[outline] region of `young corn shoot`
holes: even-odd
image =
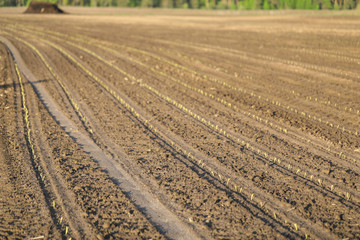
[[[347,192],[346,195],[347,200],[350,200],[350,193]]]

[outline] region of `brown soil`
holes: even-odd
[[[42,236],[48,239],[92,239],[139,239],[186,238],[178,232],[186,229],[188,236],[210,239],[357,239],[360,234],[360,163],[360,64],[358,16],[307,16],[306,22],[302,13],[279,12],[274,16],[232,16],[225,12],[199,12],[202,16],[194,16],[194,12],[161,11],[112,9],[113,13],[131,16],[90,16],[80,8],[80,16],[42,16],[6,15],[0,20],[1,32],[4,44],[0,45],[1,78],[0,87],[0,185],[5,190],[0,192],[0,238],[28,238]],[[171,211],[171,225],[164,221],[162,213]],[[102,14],[101,10],[90,9],[91,14]],[[20,80],[16,70],[14,58],[20,69]],[[20,53],[21,61],[7,41]],[[71,129],[63,121],[69,118]],[[158,215],[149,209],[159,209]],[[150,201],[143,201],[145,194]]]
[[[46,2],[38,2],[32,1],[24,13],[35,14],[57,14],[64,13],[64,11],[58,8],[57,4],[54,4]]]

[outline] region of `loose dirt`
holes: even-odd
[[[56,4],[54,4],[46,2],[38,2],[32,1],[24,13],[31,14],[61,14],[65,12],[59,8],[58,7]]]
[[[267,16],[267,12],[240,13],[236,12],[178,11],[109,9],[103,10],[67,8],[73,16],[33,16],[7,13],[0,21],[0,34],[3,43],[0,47],[1,75],[0,92],[1,122],[0,183],[4,190],[0,194],[0,238],[28,238],[40,236],[49,239],[115,239],[210,238],[219,239],[355,239],[359,237],[360,197],[360,99],[359,16],[317,16],[312,12],[276,12],[275,16]],[[110,12],[116,16],[95,16]],[[178,233],[185,230],[190,236]]]

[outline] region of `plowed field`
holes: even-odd
[[[360,239],[360,16],[318,16],[302,12],[275,12],[275,17],[263,12],[247,13],[198,11],[105,10],[63,8],[68,14],[62,16],[40,15],[22,15],[13,10],[8,15],[2,10],[0,18],[0,187],[0,239]]]

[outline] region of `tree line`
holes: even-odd
[[[343,9],[354,9],[359,5],[360,0],[36,0],[39,1],[45,1],[55,3],[61,6],[78,6],[101,7],[134,7],[157,8],[176,8],[189,9],[187,8],[196,9],[221,9],[244,10],[262,9],[266,10],[277,9],[332,9],[336,10]],[[33,0],[0,0],[0,7],[7,6],[26,6]]]

